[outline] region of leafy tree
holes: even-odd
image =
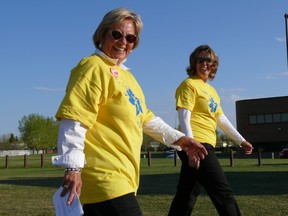
[[[49,117],[45,117],[38,114],[31,114],[27,116],[23,116],[21,120],[19,122],[19,126],[18,128],[21,135],[21,138],[27,146],[29,148],[38,150],[40,149],[55,148],[57,144],[57,136],[58,126],[59,128],[58,122],[53,120],[53,118]]]
[[[1,142],[8,142],[8,135],[7,134],[3,134],[1,137]]]
[[[9,134],[3,134],[0,139],[0,150],[9,150],[10,148],[10,144],[12,144],[8,141],[11,140],[7,137],[9,137]]]
[[[10,144],[15,142],[16,140],[16,139],[13,133],[11,133],[9,140],[9,142]]]
[[[147,151],[149,148],[151,142],[155,141],[153,138],[148,135],[143,133],[143,138],[142,147],[142,151]]]

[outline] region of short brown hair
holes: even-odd
[[[196,59],[199,53],[200,53],[203,51],[207,52],[208,53],[212,56],[213,60],[211,72],[213,72],[212,71],[216,73],[218,67],[218,63],[219,63],[218,57],[211,47],[210,47],[207,45],[199,45],[190,55],[190,56],[189,60],[190,64],[186,69],[187,74],[190,76],[196,75]]]

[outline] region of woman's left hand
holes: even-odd
[[[199,169],[200,165],[200,159],[194,157],[194,158],[189,157],[188,159],[189,161],[189,166],[196,169]]]
[[[250,154],[251,154],[254,148],[253,148],[252,144],[247,141],[243,141],[241,144],[241,146],[245,152],[245,154],[249,155]]]

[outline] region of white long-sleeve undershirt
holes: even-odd
[[[148,135],[162,143],[169,147],[173,148],[179,151],[181,151],[182,150],[180,146],[172,144],[176,141],[182,137],[186,135],[185,134],[173,128],[166,123],[159,117],[155,117],[153,118],[143,126],[143,132]]]
[[[80,122],[72,120],[66,119],[62,119],[60,122],[58,140],[58,155],[52,157],[52,161],[53,165],[60,166],[66,168],[83,168],[85,163],[84,145],[85,137],[87,130]],[[175,149],[181,151],[181,147],[173,144],[176,141],[186,135],[181,132],[171,127],[167,124],[159,117],[154,117],[148,122],[143,126],[143,132],[167,146]]]
[[[239,145],[245,140],[241,135],[235,128],[227,118],[224,114],[220,115],[221,116],[216,117],[216,120],[217,124],[223,132],[229,136],[234,141]],[[193,132],[191,127],[190,120],[192,112],[190,110],[182,108],[179,108],[178,111],[179,124],[180,124],[182,131],[184,134],[192,138],[193,138]]]
[[[85,163],[85,155],[83,151],[84,149],[84,142],[87,129],[79,122],[77,121],[66,119],[62,119],[60,122],[57,149],[59,155],[52,157],[52,161],[53,165],[60,166],[66,168],[83,168]]]
[[[191,111],[187,109],[179,108],[178,111],[178,117],[180,126],[183,133],[187,136],[193,138],[193,134],[190,122],[191,116]]]
[[[229,136],[232,139],[240,146],[243,141],[245,141],[245,140],[242,136],[231,123],[224,114],[220,115],[221,116],[216,117],[217,124],[223,132]]]

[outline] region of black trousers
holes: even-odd
[[[83,205],[84,216],[142,216],[142,213],[138,202],[133,192],[128,194],[109,200],[98,203],[86,204]]]
[[[240,216],[241,214],[237,203],[233,195],[231,187],[222,169],[216,156],[214,147],[208,144],[203,144],[208,152],[208,154],[204,160],[201,160],[199,169],[198,170],[191,167],[189,165],[188,157],[184,151],[177,152],[182,162],[179,181],[177,186],[177,190],[171,205],[168,216],[190,216],[192,212],[198,196],[201,189],[201,185],[203,186],[213,203],[216,208],[219,215],[224,216]]]

